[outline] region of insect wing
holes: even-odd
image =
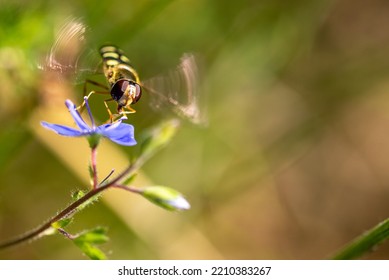
[[[87,26],[79,19],[70,19],[65,22],[56,35],[55,40],[43,62],[38,64],[38,68],[39,68],[45,71],[57,72],[63,77],[70,79],[74,82],[79,83],[84,81],[86,76],[98,73],[101,64],[101,60],[97,51],[91,48],[86,47],[86,38]]]
[[[196,124],[203,124],[206,122],[204,114],[204,110],[201,109],[197,86],[198,86],[198,68],[194,54],[184,54],[179,65],[173,70],[164,75],[160,75],[141,83],[142,87],[148,91],[151,102],[151,107],[157,110],[163,110],[168,108],[179,116]],[[100,55],[96,48],[87,47],[86,40],[87,26],[79,19],[72,18],[67,20],[59,30],[55,40],[48,53],[42,62],[38,64],[38,68],[44,71],[48,71],[58,73],[60,78],[64,78],[74,83],[81,83],[85,82],[86,78],[94,74],[102,74],[102,60]]]
[[[165,75],[160,75],[145,81],[142,85],[150,94],[151,103],[150,104],[155,110],[161,110],[168,108],[179,116],[190,121],[195,124],[203,124],[206,122],[203,109],[200,102],[198,88],[198,69],[195,57],[193,54],[184,54],[181,59],[181,61],[177,68],[169,72]]]

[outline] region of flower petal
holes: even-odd
[[[121,121],[114,122],[116,123],[102,125],[97,128],[98,133],[99,133],[105,137],[118,144],[127,146],[131,146],[136,145],[137,142],[134,138],[134,127],[131,125],[123,123],[121,123]]]
[[[89,133],[84,133],[76,129],[66,126],[48,123],[43,121],[42,120],[41,125],[44,127],[55,132],[60,135],[72,137],[77,137],[86,135]]]
[[[167,200],[166,203],[175,209],[180,210],[189,210],[191,206],[190,205],[188,201],[182,196],[180,196],[175,199],[171,200]]]
[[[91,128],[88,125],[82,118],[79,113],[76,109],[76,107],[73,102],[68,99],[65,102],[65,103],[71,114],[74,120],[80,129],[84,131],[87,131],[91,132]]]

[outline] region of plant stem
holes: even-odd
[[[116,184],[111,186],[113,187],[125,190],[133,193],[137,193],[138,194],[143,192],[137,188],[135,188],[133,187],[120,184]]]
[[[344,260],[355,259],[361,256],[365,253],[369,251],[389,237],[389,218],[388,218],[367,232],[361,235],[355,239],[347,245],[335,255],[332,259],[339,260]]]
[[[62,219],[70,215],[81,205],[99,193],[109,188],[113,184],[108,184],[92,190],[87,193],[82,197],[71,204],[55,216],[50,219],[45,223],[37,228],[18,237],[12,240],[0,244],[0,249],[2,249],[13,246],[31,239],[37,238],[48,229],[50,228],[53,223]]]
[[[73,235],[71,234],[70,234],[63,229],[61,228],[59,228],[57,229],[59,233],[60,233],[67,238],[71,240],[75,239],[77,237]]]
[[[93,185],[93,189],[96,189],[98,186],[97,166],[97,148],[95,147],[94,146],[91,150],[91,163],[92,175]]]
[[[20,236],[14,239],[5,242],[0,244],[0,249],[2,249],[16,245],[26,241],[31,240],[37,238],[47,230],[50,228],[53,223],[58,221],[64,218],[69,216],[75,212],[79,206],[86,202],[93,197],[111,187],[115,187],[124,188],[124,186],[118,184],[121,180],[130,175],[134,172],[144,163],[147,158],[143,156],[139,157],[134,163],[129,165],[126,169],[121,172],[116,178],[111,181],[107,181],[107,178],[103,180],[99,185],[97,182],[96,159],[96,152],[94,148],[92,148],[91,164],[93,175],[93,189],[67,207],[55,216],[50,219],[45,223],[35,229]],[[137,192],[130,188],[126,187],[126,190]],[[112,174],[112,170],[108,177]]]

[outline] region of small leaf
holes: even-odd
[[[151,187],[146,187],[139,190],[140,194],[153,203],[163,208],[171,211],[178,210],[186,210],[190,209],[190,205],[181,193],[171,188],[162,186],[149,186]]]
[[[93,185],[93,180],[94,172],[92,167],[90,163],[88,165],[88,171],[90,180],[92,183]]]
[[[65,218],[63,219],[62,219],[51,224],[52,227],[56,229],[63,228],[64,228],[72,222],[72,218]]]
[[[75,238],[73,240],[74,244],[82,250],[85,255],[92,259],[97,260],[101,260],[106,259],[106,255],[98,248],[94,245],[106,243],[109,239],[106,233],[106,229],[100,227],[94,229],[85,231],[80,234]]]
[[[77,207],[75,211],[71,213],[73,214],[72,215],[77,212],[80,211],[89,205],[97,201],[101,195],[102,194],[98,194],[89,199]],[[74,202],[82,198],[86,193],[83,191],[79,190],[72,192],[71,196]]]
[[[83,252],[83,253],[91,259],[94,260],[103,260],[107,259],[106,255],[98,248],[97,247],[92,245],[89,243],[85,243],[77,244],[76,242],[76,244]]]
[[[109,239],[107,235],[106,234],[106,229],[102,228],[97,228],[81,233],[74,240],[75,243],[80,244],[84,243],[97,244],[101,244],[106,243]]]
[[[74,202],[75,201],[76,201],[81,198],[85,195],[85,192],[84,192],[80,190],[76,190],[78,191],[74,191],[71,195],[71,196]]]

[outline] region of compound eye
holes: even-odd
[[[120,99],[123,95],[127,88],[129,84],[129,81],[124,79],[117,81],[113,86],[110,93],[111,93],[111,97],[116,101],[119,101]]]
[[[136,83],[134,83],[134,85],[136,88],[135,97],[133,101],[133,103],[134,103],[138,102],[142,95],[142,90],[140,85]]]

